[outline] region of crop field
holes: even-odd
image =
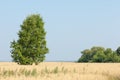
[[[120,80],[120,63],[80,63],[64,62],[43,62],[36,66],[37,65],[17,65],[16,63],[10,62],[0,62],[0,80]]]

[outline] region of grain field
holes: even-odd
[[[64,62],[46,62],[40,63],[40,64],[36,66],[37,65],[17,65],[16,63],[10,62],[0,62],[0,80],[120,80],[120,63],[80,63]]]

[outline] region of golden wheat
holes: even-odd
[[[0,62],[0,80],[120,80],[120,76],[119,78],[120,72],[120,63],[78,63],[62,62],[46,62],[40,63],[40,64],[36,66],[37,65],[17,65],[16,63],[10,62]]]

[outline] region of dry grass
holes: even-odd
[[[17,65],[16,63],[8,62],[0,62],[0,80],[120,80],[120,63],[78,63],[62,62],[45,62],[41,63],[38,65],[37,66],[33,65],[27,65],[29,66],[21,65]]]

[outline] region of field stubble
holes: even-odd
[[[0,62],[0,80],[120,80],[120,63],[79,63],[63,62],[46,62],[40,63],[40,64],[36,66],[37,65],[17,65],[16,63],[10,62]]]

